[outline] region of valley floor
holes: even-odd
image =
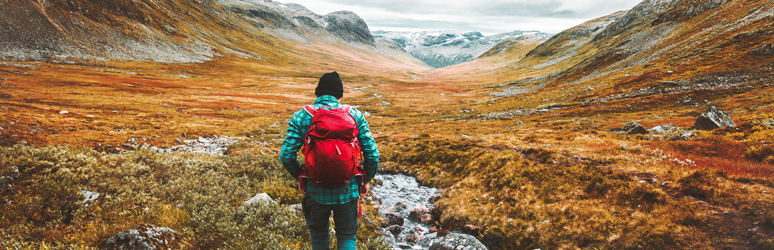
[[[676,100],[637,98],[601,103],[570,103],[543,106],[533,105],[531,93],[504,98],[489,94],[503,89],[478,75],[463,79],[448,70],[377,75],[342,74],[347,89],[342,101],[366,112],[382,155],[382,171],[407,173],[442,191],[435,204],[433,224],[439,232],[462,230],[479,238],[491,249],[565,249],[586,248],[633,249],[774,249],[774,118],[770,104],[755,98],[770,94],[770,87],[754,93],[723,92],[727,97],[713,99],[712,103],[674,104]],[[139,224],[152,224],[182,231],[188,238],[190,248],[309,247],[303,219],[289,212],[270,209],[239,223],[234,217],[238,206],[256,193],[267,193],[282,204],[295,204],[301,200],[293,181],[276,161],[290,114],[314,100],[313,91],[320,73],[285,73],[281,70],[253,72],[250,67],[212,63],[188,67],[169,65],[101,65],[0,62],[0,174],[2,181],[0,247],[80,246],[100,248],[111,235]],[[225,156],[156,153],[148,147],[172,147],[187,139],[216,137],[229,136],[243,139],[227,148]],[[708,131],[688,130],[698,116],[714,103],[732,115],[738,127]],[[669,123],[691,134],[682,138],[673,133],[627,135],[609,131],[635,119],[647,128]],[[360,246],[371,249],[384,249],[371,225],[359,235]],[[93,191],[105,195],[86,208],[77,203],[79,190]],[[263,246],[254,245],[255,238],[266,239]]]

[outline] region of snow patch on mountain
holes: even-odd
[[[458,64],[474,60],[503,40],[520,37],[535,37],[547,39],[554,35],[537,31],[516,31],[498,34],[490,36],[485,36],[479,32],[435,31],[409,32],[381,31],[376,31],[372,33],[375,39],[382,39],[391,40],[399,44],[409,53],[432,67],[439,68]]]

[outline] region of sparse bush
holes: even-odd
[[[687,195],[693,196],[700,199],[712,199],[715,195],[717,188],[718,178],[726,178],[727,174],[721,170],[702,169],[679,180],[680,186],[681,184],[680,190]]]
[[[111,236],[137,224],[153,224],[171,228],[184,233],[197,249],[309,249],[307,229],[302,217],[279,203],[259,207],[237,217],[237,207],[257,193],[265,192],[284,203],[300,201],[300,195],[294,188],[296,183],[278,162],[276,155],[259,156],[255,155],[219,156],[197,153],[164,154],[142,149],[121,154],[106,154],[86,149],[59,147],[14,146],[0,148],[0,172],[19,167],[20,178],[13,180],[18,191],[2,193],[0,205],[0,248],[20,249],[88,249],[101,246]],[[371,250],[386,246],[376,239],[379,234],[363,232],[358,239]],[[82,202],[81,190],[96,192],[101,195],[87,207]]]

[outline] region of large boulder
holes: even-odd
[[[486,246],[477,239],[471,235],[464,234],[453,232],[438,240],[433,242],[430,246],[429,250],[488,250]]]
[[[247,201],[240,205],[237,209],[235,216],[236,219],[241,222],[246,216],[258,209],[264,206],[271,204],[277,204],[267,193],[261,193],[256,195]]]
[[[705,130],[711,130],[719,128],[730,127],[735,127],[735,124],[732,119],[728,114],[712,105],[705,113],[698,117],[693,127],[694,129]]]
[[[132,229],[118,233],[107,240],[104,247],[105,250],[117,250],[130,249],[135,250],[188,249],[192,247],[190,243],[187,242],[182,234],[172,229],[164,227],[158,227],[147,224],[139,225]]]

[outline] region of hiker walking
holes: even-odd
[[[354,250],[356,246],[356,235],[359,225],[357,220],[362,214],[359,204],[359,196],[367,192],[369,182],[376,174],[379,158],[378,149],[369,129],[369,124],[360,111],[350,106],[340,104],[339,100],[343,95],[343,85],[338,73],[333,72],[322,75],[315,91],[317,98],[313,105],[309,105],[294,114],[290,122],[280,156],[281,163],[293,177],[299,180],[299,189],[304,193],[303,210],[310,233],[313,250],[329,249],[330,240],[329,231],[329,216],[333,213],[338,250]],[[297,152],[303,147],[305,159],[303,166],[297,159]]]

